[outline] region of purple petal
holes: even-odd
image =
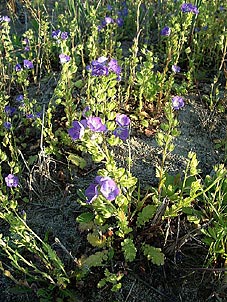
[[[107,130],[106,126],[102,123],[102,121],[100,117],[88,117],[87,121],[87,125],[89,129],[95,132],[103,132]]]
[[[10,187],[17,187],[19,185],[19,181],[18,177],[12,174],[9,174],[6,178],[5,176],[5,181],[7,186]]]
[[[130,124],[130,120],[129,117],[124,114],[117,114],[116,119],[115,119],[117,124],[122,127],[127,126]]]
[[[96,184],[90,184],[88,188],[85,191],[85,196],[87,197],[87,201],[86,202],[90,204],[91,203],[98,197],[98,185]]]
[[[105,198],[110,201],[112,201],[119,195],[120,191],[120,190],[116,184],[114,180],[109,177],[101,177],[103,178],[99,179],[100,189],[100,191]]]
[[[114,130],[113,133],[116,136],[114,137],[119,137],[120,139],[124,141],[128,139],[129,135],[129,130],[127,126],[125,127],[119,127]]]

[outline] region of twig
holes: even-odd
[[[127,302],[129,297],[130,297],[133,287],[135,286],[136,280],[135,280],[132,285],[127,296],[125,300],[125,302]]]
[[[74,258],[71,254],[66,248],[60,241],[58,238],[55,238],[55,244],[56,244],[61,247],[72,260],[77,264],[78,264],[78,262],[77,258]]]

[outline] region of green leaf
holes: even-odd
[[[148,128],[149,126],[149,121],[146,119],[145,119],[140,122],[143,127]]]
[[[118,236],[123,237],[127,234],[131,232],[132,230],[132,228],[130,227],[128,227],[128,221],[127,217],[123,211],[119,209],[117,212],[118,223],[119,229],[116,233]]]
[[[154,205],[147,205],[147,206],[143,208],[142,213],[141,211],[138,215],[137,222],[136,222],[139,227],[143,225],[151,219],[154,215],[156,211],[156,206]]]
[[[85,160],[81,157],[77,155],[70,153],[68,157],[68,160],[72,162],[73,164],[77,166],[81,169],[84,169],[86,166],[87,165],[86,160]]]
[[[148,260],[151,260],[153,264],[160,265],[164,265],[164,254],[162,253],[160,248],[156,248],[147,244],[144,244],[143,248],[143,252],[145,256],[146,256]]]
[[[0,148],[0,160],[2,161],[6,161],[7,160],[7,156]]]
[[[82,80],[79,80],[74,83],[75,87],[80,88],[84,87],[82,86],[84,85]]]
[[[94,247],[98,247],[100,248],[104,246],[105,246],[106,242],[106,238],[104,237],[99,236],[99,234],[94,233],[90,233],[87,235],[87,239],[90,244]]]
[[[191,53],[191,51],[190,47],[189,47],[185,49],[185,53],[187,54]]]
[[[125,175],[120,179],[120,183],[122,187],[129,188],[133,187],[137,182],[137,178],[135,177],[128,177]]]
[[[188,158],[190,161],[190,175],[192,176],[198,174],[197,168],[198,166],[198,161],[196,157],[196,153],[190,151],[188,154]]]
[[[87,223],[93,220],[94,216],[94,214],[89,212],[85,212],[87,213],[83,213],[76,218],[76,222],[81,223]]]
[[[106,250],[98,252],[94,253],[96,254],[91,255],[87,258],[85,260],[84,264],[90,268],[92,267],[96,267],[101,266],[103,265],[103,261],[106,261],[108,257],[107,255],[108,251]]]
[[[111,288],[112,293],[113,292],[116,292],[120,290],[122,286],[122,285],[123,284],[119,283],[115,285]]]
[[[128,239],[126,239],[121,243],[123,252],[124,252],[124,256],[126,261],[130,261],[130,262],[134,260],[135,259],[137,250],[132,240],[133,239],[126,238]]]

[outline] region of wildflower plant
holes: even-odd
[[[47,14],[48,6],[23,0],[27,18],[22,33],[14,34],[14,22],[15,14],[0,16],[0,205],[0,217],[4,224],[0,236],[0,249],[7,262],[0,260],[0,270],[18,285],[25,284],[29,290],[34,283],[38,288],[36,292],[41,301],[75,301],[74,288],[84,286],[82,281],[99,266],[96,282],[98,288],[110,286],[113,292],[119,290],[125,273],[133,261],[146,258],[154,265],[163,265],[165,260],[165,245],[169,238],[168,228],[172,222],[180,227],[182,219],[187,219],[188,226],[196,227],[210,255],[210,264],[222,260],[226,267],[226,170],[223,164],[214,168],[214,173],[202,179],[196,154],[190,151],[183,167],[178,175],[169,174],[167,167],[170,153],[174,150],[174,139],[180,135],[178,117],[180,111],[185,109],[187,96],[191,88],[199,89],[199,80],[205,76],[213,79],[207,101],[212,111],[218,105],[224,90],[226,71],[225,61],[227,45],[226,32],[226,9],[220,1],[139,1],[68,1],[65,8],[60,1],[55,3],[52,14]],[[44,167],[43,160],[51,157],[54,162],[64,166],[72,177],[76,173],[81,176],[91,160],[93,177],[77,194],[82,213],[77,214],[76,222],[82,237],[86,236],[88,249],[84,252],[79,249],[67,253],[74,262],[69,264],[56,251],[47,234],[44,238],[33,230],[24,210],[30,201],[30,189],[31,175],[37,166]],[[130,151],[131,132],[134,120],[147,129],[157,117],[158,128],[156,138],[161,155],[155,170],[159,185],[148,186],[147,190],[140,187],[139,180],[131,174],[133,162]],[[129,152],[123,167],[119,162],[117,155],[119,145]],[[72,192],[67,188],[75,185],[73,178],[63,179],[61,185],[65,186],[64,197]],[[124,270],[118,269],[119,261],[124,266]],[[179,230],[176,235],[178,244]]]
[[[121,240],[121,252],[124,256],[126,262],[132,262],[136,257],[138,248],[135,244],[133,233],[133,229],[130,225],[131,219],[138,221],[137,227],[141,227],[152,218],[156,209],[156,205],[152,206],[152,213],[149,206],[145,207],[142,213],[140,213],[141,205],[133,196],[137,179],[131,175],[130,169],[118,168],[113,153],[110,146],[125,142],[129,138],[130,124],[130,118],[124,114],[116,114],[114,122],[115,128],[111,122],[110,130],[98,117],[93,117],[98,122],[95,127],[89,125],[90,116],[85,119],[80,121],[84,128],[82,134],[77,136],[77,140],[81,141],[79,149],[84,152],[89,152],[95,162],[104,162],[105,168],[98,170],[97,175],[91,184],[85,190],[81,197],[80,202],[93,212],[85,212],[77,217],[77,221],[81,230],[85,229],[87,224],[92,224],[90,231],[87,235],[87,239],[91,246],[99,248],[99,251],[85,259],[81,267],[82,271],[88,266],[91,268],[97,265],[102,266],[107,262],[115,259],[115,242]],[[146,257],[155,264],[159,265],[163,264],[164,259],[164,255],[159,248],[146,244],[141,249]],[[98,283],[98,287],[109,280],[108,275]],[[113,284],[112,291],[120,288],[120,283]],[[74,139],[73,128],[69,128],[69,135]],[[105,233],[111,231],[111,236],[106,238]],[[146,197],[141,203],[145,203]]]

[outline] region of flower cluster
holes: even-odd
[[[178,110],[184,106],[184,101],[182,97],[178,96],[174,96],[172,99],[172,104],[174,109],[177,110]]]
[[[10,22],[11,21],[10,17],[6,16],[0,16],[0,22]]]
[[[171,29],[167,26],[166,26],[161,30],[160,35],[163,36],[169,36],[171,33]]]
[[[72,125],[73,127],[69,129],[68,128],[68,133],[73,140],[81,139],[84,135],[85,131],[86,128],[90,129],[93,132],[104,132],[108,131],[106,126],[102,121],[100,117],[96,117],[90,116],[80,121],[73,121]],[[118,137],[122,140],[127,140],[129,136],[129,130],[130,120],[126,115],[122,114],[118,114],[115,120],[118,126],[113,132],[114,136]],[[87,107],[84,109],[89,110]]]
[[[183,13],[187,13],[190,12],[197,15],[199,12],[198,8],[194,5],[190,3],[183,3],[181,6],[181,10]]]
[[[24,61],[23,59],[23,65],[25,69],[33,69],[34,67],[33,62],[29,60],[25,59]],[[15,69],[16,72],[18,72],[24,69],[22,68],[21,64],[17,63],[19,64],[16,64],[14,69]]]
[[[72,125],[73,127],[68,130],[68,134],[70,135],[73,140],[81,139],[84,135],[85,129],[88,128],[92,131],[95,132],[103,132],[107,130],[107,129],[106,125],[103,124],[101,118],[99,117],[93,117],[91,116],[86,119],[84,119],[80,121],[73,121]]]
[[[4,122],[3,125],[6,130],[10,130],[12,126],[13,125],[9,122]]]
[[[119,127],[114,130],[113,133],[116,136],[114,137],[118,137],[123,140],[125,140],[124,141],[128,139],[129,135],[129,128],[130,120],[126,115],[122,114],[118,114],[115,120]]]
[[[60,40],[58,39],[64,40],[68,39],[69,35],[68,32],[60,32],[62,31],[58,29],[58,30],[53,31],[52,34],[52,38],[57,40],[58,41]]]
[[[25,45],[24,50],[26,52],[30,51],[30,46],[29,39],[27,38],[25,38],[22,43]]]
[[[4,110],[7,116],[12,117],[16,111],[16,108],[14,107],[12,107],[8,105],[6,106],[5,106]]]
[[[100,31],[108,25],[112,23],[113,24],[115,23],[116,24],[120,27],[122,27],[124,23],[124,22],[123,18],[119,17],[115,19],[112,18],[107,16],[108,17],[103,18],[105,19],[100,23],[102,24],[98,26],[98,30]]]
[[[17,187],[19,185],[19,181],[18,177],[13,174],[9,174],[9,175],[5,177],[5,181],[7,186],[11,188],[13,187]]]
[[[176,65],[172,65],[172,70],[175,74],[176,73],[180,72],[181,68],[180,67]]]
[[[120,27],[122,27],[124,23],[124,16],[125,18],[128,14],[128,8],[125,1],[123,1],[122,4],[122,8],[121,10],[117,12],[118,16],[118,18],[114,19],[107,15],[98,27],[99,32],[101,30],[110,24],[116,24]],[[107,5],[107,9],[108,11],[112,11],[112,9],[113,9],[111,5]]]
[[[27,69],[33,69],[34,68],[33,64],[30,60],[26,60],[26,58],[23,62],[24,64],[24,68]]]
[[[32,119],[41,118],[42,112],[38,112],[34,114],[32,113],[27,113],[26,116],[27,119]]]
[[[91,65],[86,66],[87,70],[91,71],[91,75],[94,76],[106,76],[110,73],[108,72],[113,72],[118,76],[117,79],[120,80],[121,67],[118,64],[118,63],[116,59],[110,59],[109,63],[107,58],[103,56],[101,57],[100,57],[96,60],[92,61]]]
[[[16,101],[19,103],[23,102],[24,98],[25,97],[21,94],[17,96],[16,97]]]
[[[59,55],[60,63],[63,64],[69,62],[71,60],[70,56],[62,53],[62,54]]]
[[[112,201],[119,195],[120,191],[120,190],[114,180],[107,176],[106,177],[98,176],[95,179],[95,183],[90,184],[90,185],[85,191],[85,195],[87,198],[87,203],[92,203],[98,196],[100,192],[107,200]]]

